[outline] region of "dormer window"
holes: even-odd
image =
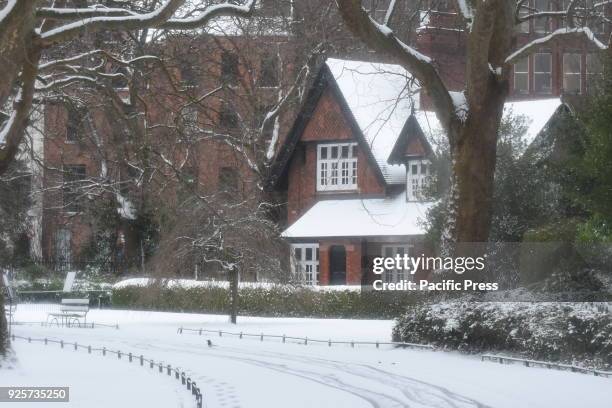
[[[353,190],[357,188],[357,143],[336,143],[334,144],[319,144],[317,148],[317,191]]]
[[[420,201],[424,200],[431,181],[431,164],[429,160],[409,160],[407,163],[407,201]]]

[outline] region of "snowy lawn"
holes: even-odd
[[[237,326],[229,325],[225,316],[130,311],[92,310],[87,319],[98,323],[119,324],[120,329],[104,328],[86,329],[31,326],[14,326],[14,333],[24,336],[56,338],[85,345],[101,346],[144,355],[185,369],[203,390],[205,406],[211,408],[266,407],[351,407],[434,407],[441,408],[486,407],[557,408],[583,406],[591,408],[610,407],[612,380],[567,372],[481,362],[479,357],[439,351],[404,350],[387,347],[335,345],[318,344],[300,345],[273,341],[213,335],[177,334],[178,327],[274,334],[336,340],[389,341],[393,322],[389,321],[257,318],[240,318]],[[74,352],[69,350],[48,351],[50,346],[17,341],[15,347],[19,361],[16,371],[0,370],[0,382],[24,385],[42,384],[48,376],[50,384],[71,384],[72,406],[94,408],[111,405],[108,401],[116,396],[116,407],[146,406],[155,407],[194,406],[194,402],[166,376],[149,372],[134,363],[112,361],[114,357],[88,356],[85,351],[79,360],[73,360]],[[133,392],[127,383],[132,379],[149,390],[154,403],[123,404],[121,399],[131,397]],[[46,311],[39,306],[19,305],[16,317],[18,321],[38,321],[46,319]],[[98,406],[86,399],[102,384],[114,393],[106,393],[107,403]],[[69,378],[72,370],[56,370],[63,358],[69,358],[68,363],[82,368],[82,376]],[[32,367],[31,355],[37,355],[44,364]],[[80,361],[95,363],[96,370],[91,370]],[[206,339],[212,340],[212,347],[207,346]],[[17,380],[14,372],[20,373]]]

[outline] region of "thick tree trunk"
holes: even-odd
[[[34,32],[36,18],[35,15],[37,0],[19,0],[4,18],[0,25],[0,62],[3,74],[0,80],[0,106],[6,102],[11,94],[17,78],[22,69],[27,53],[27,49],[32,45],[27,43],[30,41],[31,37],[30,33]]]
[[[443,235],[443,252],[445,256],[466,256],[475,257],[484,255],[485,244],[488,240],[492,217],[495,167],[498,133],[503,113],[504,103],[507,93],[506,83],[496,81],[492,78],[487,88],[488,92],[481,105],[471,108],[465,123],[450,130],[452,169],[447,228]],[[466,279],[478,279],[478,276],[465,276]]]
[[[232,267],[229,272],[230,294],[230,321],[233,325],[237,323],[237,319],[239,300],[238,286],[239,280],[239,271],[238,267]]]

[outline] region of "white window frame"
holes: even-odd
[[[315,286],[319,284],[320,278],[319,273],[320,269],[319,256],[319,243],[300,243],[291,245],[291,266],[293,275],[307,285]],[[307,249],[310,249],[312,256],[310,260],[306,258]],[[299,255],[296,255],[296,249],[299,249]]]
[[[414,274],[411,274],[410,270],[401,268],[399,269],[393,268],[395,269],[388,269],[383,272],[382,277],[383,282],[390,283],[397,283],[403,280],[413,280]],[[413,245],[397,243],[395,244],[384,244],[381,248],[381,257],[394,257],[398,254],[402,255],[406,254],[410,256]],[[400,248],[402,252],[399,251]]]
[[[569,52],[563,54],[563,87],[565,92],[567,92],[568,88],[566,84],[566,80],[570,78],[567,77],[571,77],[574,79],[578,78],[578,90],[577,88],[578,93],[582,93],[582,82],[581,78],[582,64],[582,54],[575,52]],[[568,57],[578,57],[578,72],[568,72],[566,62]],[[572,90],[573,93],[575,90]]]
[[[422,159],[418,160],[409,160],[407,163],[407,183],[406,187],[407,201],[421,201],[424,199],[423,195],[423,191],[429,187],[431,180],[431,161],[426,159]],[[413,166],[417,166],[417,171],[414,175],[412,170]],[[425,166],[425,172],[422,171],[423,167],[421,166]]]
[[[538,53],[535,53],[533,62],[534,66],[534,80],[533,78],[534,84],[533,88],[535,93],[542,94],[552,94],[552,53],[548,52],[542,52]],[[538,63],[538,58],[543,56],[548,57],[550,70],[548,71],[538,71],[537,68]],[[538,90],[538,87],[536,85],[538,76],[542,76],[543,75],[548,75],[548,90]]]
[[[551,19],[548,17],[539,18],[533,19],[534,25],[534,33],[545,34],[551,32]],[[547,9],[538,9],[539,13],[540,12],[552,11],[552,2],[549,0],[540,0],[547,3]],[[534,0],[534,9],[538,7],[538,0]],[[544,28],[543,30],[537,25],[544,23]]]
[[[358,177],[357,168],[358,154],[356,150],[357,143],[352,142],[346,143],[326,143],[317,145],[317,164],[316,173],[317,191],[357,190]],[[348,155],[344,158],[341,157],[343,148],[348,149]],[[336,149],[337,157],[332,157],[332,152],[334,148]]]
[[[526,71],[519,71],[517,67],[518,67],[518,63],[515,63],[513,68],[514,72],[514,80],[513,89],[515,93],[524,94],[528,94],[530,90],[529,69],[529,58],[528,56],[523,59],[522,58],[521,62],[526,62]],[[527,89],[523,90],[516,87],[517,81],[517,74],[520,75],[525,75],[526,79]]]
[[[530,20],[528,20],[521,22],[518,26],[518,31],[521,33],[529,33],[530,31]],[[529,15],[529,11],[524,7],[529,7],[529,2],[527,2],[527,4],[522,7],[519,11],[519,17],[523,18]]]
[[[585,69],[586,77],[586,85],[588,90],[591,85],[592,88],[592,83],[595,77],[601,76],[602,72],[602,66],[600,58],[597,54],[589,53],[586,56],[586,65]],[[599,69],[595,71],[592,70],[594,64],[590,63],[592,59],[596,59],[600,61],[598,61],[597,65]]]

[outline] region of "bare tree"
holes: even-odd
[[[463,21],[461,33],[466,38],[465,79],[462,92],[450,91],[441,74],[441,69],[431,57],[420,52],[413,46],[399,39],[391,22],[399,2],[390,0],[384,19],[377,21],[363,8],[360,0],[336,0],[341,16],[352,33],[373,49],[399,63],[414,75],[432,102],[436,114],[448,136],[452,160],[452,169],[449,211],[452,215],[443,238],[443,247],[452,252],[456,242],[486,242],[489,235],[492,213],[493,183],[498,133],[505,101],[509,93],[509,79],[513,63],[542,46],[576,39],[587,42],[596,50],[608,49],[589,28],[590,24],[609,21],[605,13],[608,2],[591,3],[580,0],[566,1],[563,9],[557,11],[541,10],[531,7],[529,0],[454,0],[454,7]],[[565,24],[565,26],[517,48],[520,23],[551,18]],[[433,2],[421,2],[425,13],[430,13]],[[397,29],[401,29],[402,23],[400,19]]]
[[[16,156],[24,136],[36,91],[36,79],[40,75],[41,59],[45,58],[45,64],[54,64],[53,57],[59,55],[66,59],[66,52],[57,51],[73,40],[85,34],[99,31],[114,32],[140,29],[144,39],[149,35],[148,30],[194,30],[205,26],[213,19],[220,16],[249,16],[253,11],[256,0],[248,0],[239,4],[233,2],[196,4],[183,0],[168,0],[161,3],[144,1],[121,3],[122,7],[108,7],[103,4],[81,7],[62,7],[66,2],[43,2],[35,0],[5,0],[0,11],[0,56],[6,73],[0,81],[0,106],[6,109],[4,122],[0,130],[0,174],[4,173]],[[6,351],[6,320],[3,312],[0,318],[0,355]],[[62,80],[69,83],[73,78],[67,77]],[[4,303],[0,298],[0,307]]]

